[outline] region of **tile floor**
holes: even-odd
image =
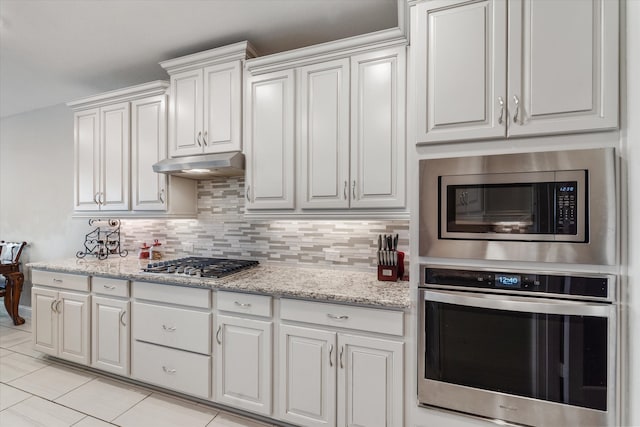
[[[28,316],[26,325],[14,326],[1,305],[0,308],[0,427],[56,427],[60,426],[89,427],[119,426],[130,427],[267,427],[267,425],[227,413],[211,407],[181,399],[149,389],[80,369],[76,369],[48,358],[31,348],[31,322]]]

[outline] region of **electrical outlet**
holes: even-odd
[[[340,251],[333,249],[326,249],[325,252],[325,259],[328,261],[340,261]]]
[[[191,242],[183,242],[182,244],[182,248],[183,252],[188,253],[192,253],[194,250],[194,244]]]

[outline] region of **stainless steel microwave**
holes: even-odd
[[[616,235],[617,210],[615,158],[613,149],[591,149],[420,160],[420,256],[591,264],[613,265],[616,260]]]

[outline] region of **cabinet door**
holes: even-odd
[[[166,122],[166,96],[161,95],[134,101],[131,104],[132,111],[131,128],[132,174],[132,190],[133,210],[166,210],[167,204],[167,175],[154,172],[151,166],[167,157]]]
[[[399,48],[390,49],[353,56],[351,62],[351,207],[366,208],[405,207],[406,158],[405,149],[406,145],[405,138],[406,50],[404,46]]]
[[[99,186],[100,155],[99,148],[99,109],[90,109],[92,110],[81,111],[74,114],[74,148],[75,152],[74,177],[74,209],[79,210],[92,211],[99,210],[99,204],[98,200]]]
[[[338,338],[339,355],[338,384],[338,426],[361,427],[391,427],[403,425],[403,343],[382,339],[340,334]]]
[[[204,106],[203,143],[204,151],[210,153],[234,151],[241,151],[241,70],[240,61],[237,62],[206,67],[203,74],[204,78]]]
[[[298,96],[299,112],[299,175],[300,207],[305,208],[347,208],[349,204],[349,65],[348,58],[299,68]]]
[[[336,418],[336,363],[337,359],[336,336],[335,332],[285,325],[281,325],[279,336],[279,380],[280,418],[297,425],[308,426],[334,426]]]
[[[430,143],[447,141],[505,137],[506,120],[506,4],[505,0],[492,0],[460,1],[438,0],[420,3],[415,6],[415,27],[412,34],[412,44],[415,48],[415,58],[414,62],[416,87],[415,97],[417,117],[416,139],[418,143]]]
[[[248,91],[247,95],[246,136],[247,146],[245,150],[247,168],[246,173],[246,196],[248,209],[293,209],[294,202],[294,72],[289,70],[249,77],[247,85]]]
[[[130,116],[130,107],[128,102],[124,102],[100,108],[100,140],[101,144],[100,155],[101,159],[100,194],[100,210],[129,210],[130,166],[129,156],[130,148],[130,136],[129,132]]]
[[[553,2],[523,0],[509,3],[508,93],[511,116],[508,131],[509,136],[557,133],[613,128],[618,127],[618,42],[619,2],[606,0],[583,1],[559,0]],[[514,105],[517,97],[519,106]]]
[[[216,373],[216,383],[217,401],[265,415],[271,415],[272,351],[272,322],[245,319],[228,316],[218,315],[217,319],[218,329],[216,335],[217,350]]]
[[[86,365],[90,364],[90,312],[89,295],[85,294],[79,294],[68,292],[59,292],[58,296],[60,304],[56,303],[56,308],[59,312],[58,335],[58,342],[59,346],[58,357]]]
[[[169,153],[171,157],[198,154],[202,152],[202,137],[203,79],[203,70],[192,70],[172,75],[170,79],[171,89],[169,112]]]
[[[55,310],[55,304],[57,300],[57,292],[52,290],[33,287],[31,300],[32,302],[32,336],[34,349],[53,356],[57,356],[58,338],[58,316]]]
[[[129,375],[129,301],[94,296],[92,300],[91,321],[92,338],[91,343],[91,365],[96,368],[125,376]]]

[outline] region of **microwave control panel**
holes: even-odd
[[[577,199],[578,185],[576,181],[570,182],[559,182],[555,184],[556,204],[556,234],[571,234],[575,235],[577,232]]]

